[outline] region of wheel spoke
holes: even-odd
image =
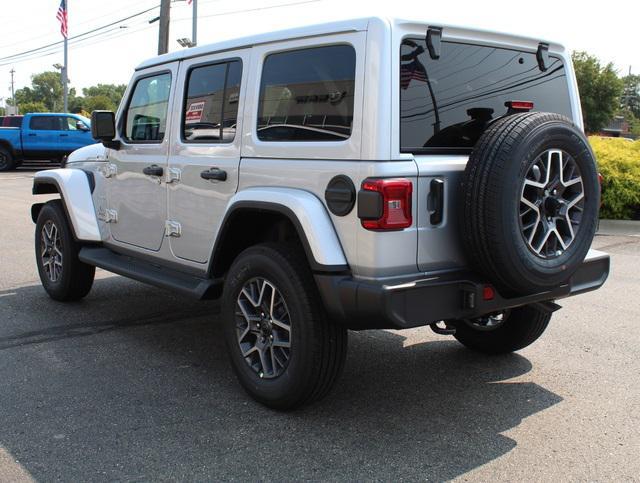
[[[282,374],[286,369],[291,348],[291,327],[289,311],[282,295],[273,283],[261,277],[257,277],[250,280],[243,286],[237,298],[236,321],[236,335],[241,352],[247,363],[261,378],[274,378]]]
[[[548,149],[539,156],[530,167],[523,180],[519,210],[521,233],[530,249],[537,255],[543,258],[554,258],[564,253],[575,240],[580,223],[584,197],[583,181],[576,161],[567,152],[557,149]]]

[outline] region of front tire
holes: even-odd
[[[61,201],[56,199],[46,203],[42,208],[37,219],[35,237],[35,250],[37,266],[42,285],[51,298],[58,301],[72,301],[80,299],[88,294],[92,286],[95,273],[95,267],[81,262],[78,258],[79,246],[74,238]]]
[[[547,327],[551,318],[551,313],[535,306],[529,305],[508,310],[502,313],[471,320],[457,321],[454,337],[465,346],[473,350],[489,354],[501,354],[513,352],[528,346],[534,342],[540,337]]]
[[[248,248],[237,257],[227,274],[222,309],[225,339],[233,368],[242,386],[252,398],[269,407],[282,410],[292,409],[320,399],[328,393],[344,367],[347,344],[347,330],[331,322],[327,317],[306,259],[297,246],[273,244],[269,243]]]

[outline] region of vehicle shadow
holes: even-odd
[[[503,434],[527,417],[561,402],[561,397],[532,382],[505,381],[528,373],[532,366],[521,354],[489,358],[467,351],[454,341],[431,335],[427,329],[412,333],[409,340],[400,332],[382,331],[351,333],[349,354],[344,374],[329,397],[307,408],[289,413],[271,411],[250,400],[238,386],[227,360],[215,303],[199,303],[117,277],[97,280],[93,292],[82,302],[64,305],[48,300],[40,287],[30,286],[0,293],[0,311],[5,322],[0,329],[0,446],[37,480],[148,480],[155,479],[340,480],[452,479],[508,453],[518,442]]]

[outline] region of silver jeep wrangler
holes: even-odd
[[[609,256],[590,249],[597,223],[600,193],[595,159],[583,132],[579,98],[570,58],[562,46],[551,42],[416,21],[375,17],[356,19],[237,39],[171,53],[143,62],[136,70],[117,114],[97,110],[92,117],[93,137],[102,142],[73,152],[64,168],[36,173],[33,194],[60,193],[60,199],[33,205],[32,217],[36,224],[36,257],[42,284],[53,300],[77,300],[90,292],[96,267],[201,299],[220,298],[226,343],[238,380],[251,396],[272,408],[289,409],[319,399],[327,393],[344,367],[348,330],[402,328],[430,325],[437,333],[452,335],[468,348],[488,353],[512,352],[533,343],[546,328],[559,299],[599,288],[608,277]]]

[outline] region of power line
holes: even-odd
[[[156,5],[155,7],[150,8],[129,16],[94,29],[82,33],[69,38],[68,40],[74,40],[113,26],[144,14],[156,9],[160,5]],[[37,52],[44,49],[61,45],[65,42],[62,40],[39,47],[4,57],[0,57],[0,61],[3,61],[23,56],[30,53]]]

